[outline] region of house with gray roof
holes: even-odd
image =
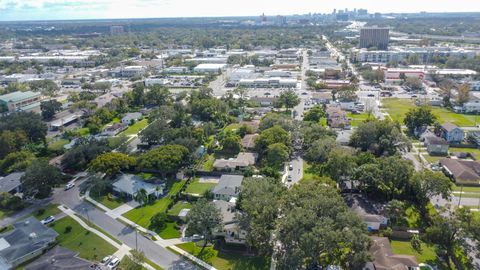
[[[11,195],[21,192],[21,183],[20,181],[21,177],[26,173],[22,172],[14,172],[4,177],[0,177],[0,192],[5,192],[13,194]]]
[[[370,249],[370,253],[372,254],[373,261],[366,264],[363,269],[366,270],[404,270],[419,269],[419,265],[415,257],[416,256],[408,255],[394,254],[390,243],[389,239],[385,237],[381,237],[371,236],[372,244]]]
[[[127,113],[121,120],[122,123],[126,125],[130,125],[135,122],[142,118],[142,114],[139,112],[136,112],[132,113]]]
[[[144,179],[138,176],[131,174],[121,174],[112,185],[114,193],[118,195],[123,195],[131,199],[142,189],[146,190],[147,195],[153,197],[157,198],[164,194],[165,188],[164,184],[159,185],[150,183],[144,181]]]
[[[212,192],[215,200],[220,200],[229,201],[233,198],[238,198],[240,191],[241,186],[244,177],[241,175],[222,175],[217,185],[213,188]]]
[[[236,210],[234,203],[229,202],[221,200],[216,200],[212,202],[216,208],[220,211],[222,218],[222,222],[223,228],[215,233],[218,236],[224,237],[226,243],[244,244],[246,240],[247,231],[241,229],[239,225],[238,215],[242,214]]]
[[[217,159],[214,161],[213,168],[218,171],[227,171],[244,170],[249,166],[254,165],[258,156],[256,153],[246,152],[240,152],[235,158],[225,159]]]
[[[46,253],[24,268],[26,270],[84,270],[91,270],[93,263],[84,259],[77,257],[78,253],[62,247],[58,246],[50,250]]]
[[[441,125],[441,137],[445,139],[448,143],[460,143],[463,141],[464,137],[464,131],[460,128],[454,124],[448,122]]]
[[[21,264],[41,254],[55,243],[55,240],[58,235],[55,231],[49,228],[44,225],[34,217],[31,217],[24,220],[17,222],[13,225],[14,229],[0,235],[0,269],[12,269]]]

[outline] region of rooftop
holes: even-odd
[[[113,183],[113,187],[117,190],[126,193],[130,195],[135,195],[139,190],[144,189],[145,189],[148,195],[153,194],[156,192],[157,185],[145,182],[141,177],[135,175],[129,174],[123,174]],[[160,193],[162,193],[163,189],[162,188]]]
[[[4,177],[0,177],[0,192],[9,192],[17,188],[17,187],[21,185],[20,178],[26,173],[22,172],[14,172],[16,173],[12,173]]]
[[[229,195],[233,196],[238,195],[240,186],[241,186],[244,177],[241,175],[222,175],[220,179],[218,184],[216,185],[212,191],[215,194],[222,194]]]
[[[71,269],[80,270],[84,270],[93,269],[89,267],[93,264],[86,260],[77,257],[77,253],[65,248],[57,246],[50,250],[32,263],[24,268],[26,270],[64,270]]]
[[[0,96],[0,100],[4,101],[5,102],[17,102],[23,100],[32,98],[36,97],[41,96],[41,93],[39,92],[26,91],[24,92],[16,91],[18,92],[13,92],[8,94],[2,95]]]

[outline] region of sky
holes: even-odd
[[[0,0],[0,21],[36,20],[85,19],[130,18],[192,17],[233,16],[250,16],[263,14],[267,15],[284,15],[314,13],[331,13],[334,8],[339,9],[347,8],[351,10],[361,8],[367,9],[371,12],[418,12],[422,11],[433,12],[480,12],[480,0],[363,0],[271,0]]]

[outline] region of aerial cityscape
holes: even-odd
[[[0,0],[0,270],[204,270],[480,270],[480,4],[470,1],[405,1],[397,3],[382,1],[246,1],[235,3],[227,1],[109,0]]]

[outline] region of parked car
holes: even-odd
[[[291,182],[293,179],[291,175],[288,175],[287,180],[289,182]]]
[[[113,269],[117,267],[119,265],[120,261],[120,259],[115,257],[108,263],[107,267],[110,269]]]
[[[106,265],[111,261],[112,257],[113,256],[109,255],[105,257],[101,260],[101,264],[103,265]]]
[[[289,167],[288,167],[291,172],[293,169],[293,165],[291,164],[289,164]]]
[[[76,186],[75,185],[73,182],[71,182],[65,185],[65,190],[64,188],[65,191],[70,189]]]
[[[47,217],[45,219],[41,220],[41,223],[45,225],[51,223],[55,221],[55,217],[51,216]]]

